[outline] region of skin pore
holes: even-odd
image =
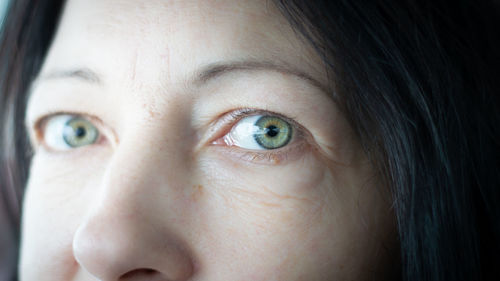
[[[56,36],[39,76],[33,84],[27,111],[26,124],[35,150],[24,202],[20,274],[22,280],[370,280],[385,279],[396,243],[393,215],[390,209],[390,194],[386,193],[348,123],[329,94],[332,89],[321,61],[304,41],[299,38],[273,4],[267,1],[68,0]],[[267,117],[275,127],[290,126],[289,140],[275,150],[258,147],[253,137],[236,131],[260,117]],[[72,133],[82,136],[96,136],[85,144],[77,142],[71,148],[64,136]],[[79,129],[71,132],[70,120]]]

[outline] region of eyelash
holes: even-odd
[[[215,125],[217,133],[209,142],[213,147],[225,147],[221,152],[232,156],[244,161],[262,164],[270,164],[277,165],[291,159],[303,154],[308,145],[305,141],[305,130],[293,118],[287,117],[277,113],[266,110],[247,108],[240,108],[224,114],[215,121]],[[234,146],[225,145],[219,142],[226,136],[237,123],[244,118],[253,116],[261,115],[277,117],[282,119],[289,123],[296,132],[289,144],[281,148],[270,150],[250,150]],[[35,138],[37,146],[43,145],[47,146],[44,141],[44,128],[46,124],[51,118],[62,115],[67,115],[84,118],[90,121],[101,133],[95,144],[99,144],[103,143],[108,135],[102,133],[103,126],[102,121],[98,118],[81,112],[56,111],[47,113],[36,121],[33,126],[35,134]],[[53,153],[59,152],[49,148],[48,150]],[[69,151],[76,151],[80,149],[74,149]],[[62,151],[67,153],[68,151]]]
[[[289,148],[287,147],[283,149],[264,151],[244,151],[240,148],[236,147],[228,147],[226,152],[235,155],[241,160],[261,164],[267,164],[278,165],[294,159],[298,156],[303,155],[306,145],[303,143]]]

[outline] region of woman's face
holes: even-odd
[[[395,241],[389,194],[385,192],[353,132],[334,102],[324,66],[308,45],[300,39],[270,1],[69,0],[40,76],[33,85],[26,120],[35,151],[25,198],[20,272],[22,280],[288,280],[372,280],[376,276],[383,279]]]

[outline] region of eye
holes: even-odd
[[[46,122],[43,133],[43,139],[46,145],[55,150],[68,150],[93,144],[96,142],[99,136],[99,131],[91,122],[84,118],[78,116],[66,115],[57,115],[49,118]]]
[[[232,146],[236,146],[247,149],[260,150],[269,150],[281,148],[289,143],[293,135],[293,129],[291,125],[281,118],[274,116],[260,115],[256,115],[243,118],[238,122],[224,138],[224,142],[228,145]]]

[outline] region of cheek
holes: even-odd
[[[200,173],[205,182],[209,183],[211,195],[212,209],[219,210],[221,205],[226,208],[225,213],[220,215],[235,218],[258,229],[264,230],[276,223],[283,226],[291,227],[300,220],[309,220],[320,210],[323,203],[321,195],[324,191],[323,181],[326,168],[309,154],[296,161],[284,165],[274,166],[258,165],[241,161],[238,162],[230,159],[225,159],[224,156],[206,157],[200,166]]]
[[[387,230],[386,220],[378,220],[380,216],[388,217],[385,206],[369,180],[372,176],[370,168],[365,165],[341,166],[329,165],[327,161],[311,152],[293,161],[276,166],[252,164],[208,151],[196,157],[196,164],[182,173],[185,178],[177,180],[185,184],[184,192],[179,198],[186,222],[179,229],[185,234],[182,238],[193,248],[206,274],[213,280],[328,280],[335,278],[342,280],[353,277],[351,273],[366,271],[373,261],[367,258],[368,252],[375,251],[379,242],[369,237]],[[40,154],[33,161],[24,207],[21,271],[25,280],[37,280],[37,276],[53,276],[57,273],[61,280],[70,280],[79,267],[73,259],[72,244],[74,233],[85,217],[94,200],[111,156],[107,152],[85,160],[86,166],[78,167],[69,165],[68,161],[49,159]],[[167,202],[156,202],[160,211],[167,213],[175,212]],[[157,225],[167,225],[168,221],[163,219]]]
[[[218,259],[233,267],[235,271],[251,280],[302,280],[297,278],[302,275],[309,277],[303,280],[322,280],[310,276],[322,278],[331,272],[331,265],[336,258],[345,256],[346,244],[337,243],[349,235],[351,224],[344,222],[341,226],[339,216],[342,212],[344,198],[336,197],[332,189],[348,188],[334,183],[328,166],[311,152],[296,161],[277,166],[261,166],[239,162],[214,156],[207,156],[200,167],[200,173],[209,185],[205,189],[206,209],[203,213],[203,232],[208,234],[200,239],[207,250],[206,256],[217,252]]]
[[[74,273],[79,267],[73,257],[72,249],[73,235],[82,219],[90,201],[85,193],[99,175],[100,167],[102,163],[99,159],[91,160],[88,166],[77,169],[70,165],[61,165],[62,162],[46,159],[42,153],[38,155],[33,159],[23,204],[23,215],[22,236],[20,270],[23,280],[39,280],[40,276],[51,276],[55,280],[70,280]]]
[[[206,157],[207,162],[200,166],[200,174],[209,183],[205,189],[206,208],[202,221],[207,222],[201,231],[209,235],[201,238],[209,254],[217,253],[217,257],[229,265],[242,276],[246,276],[250,280],[330,280],[335,277],[341,280],[352,278],[354,273],[359,281],[367,276],[357,275],[362,272],[370,272],[375,266],[371,255],[379,250],[379,234],[386,232],[390,225],[386,222],[390,215],[372,179],[373,175],[371,168],[367,165],[358,164],[347,166],[330,165],[312,153],[308,153],[299,160],[278,166],[256,166],[217,157]]]

